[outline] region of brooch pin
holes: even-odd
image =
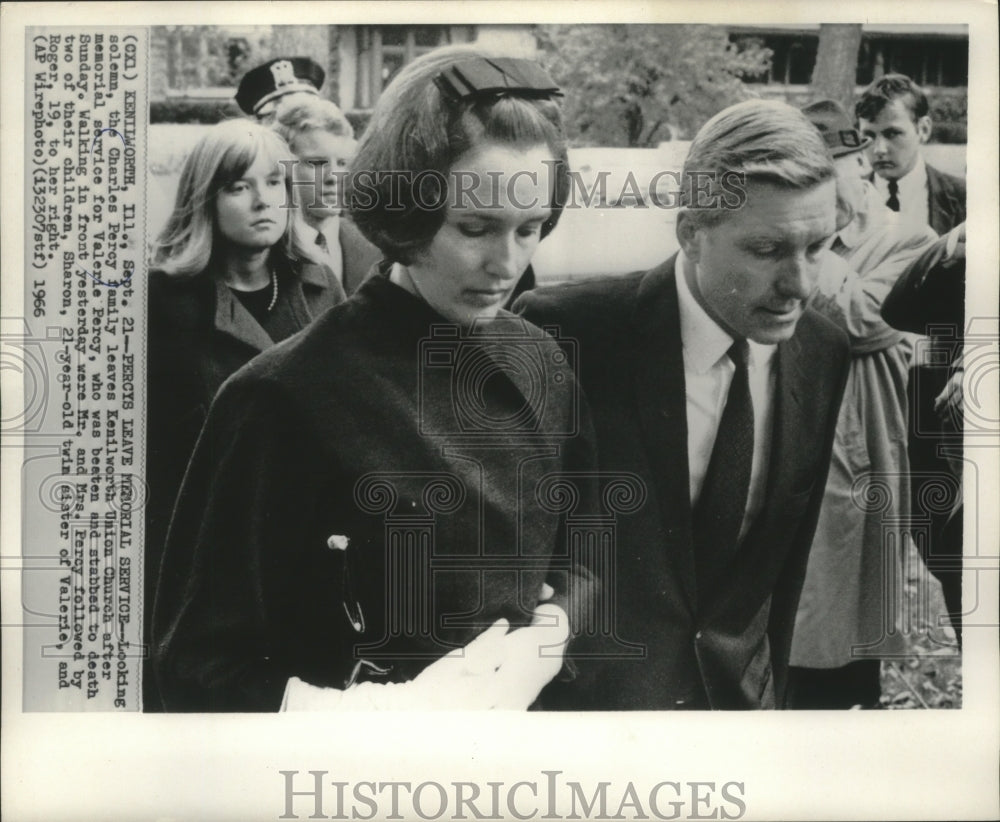
[[[358,633],[363,633],[365,629],[365,623],[363,611],[360,603],[354,595],[354,587],[351,572],[351,564],[345,555],[344,570],[342,578],[342,605],[346,615],[353,629]],[[332,534],[327,539],[327,547],[331,550],[346,552],[351,540],[347,535]]]

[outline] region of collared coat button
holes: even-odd
[[[696,632],[695,637],[696,640],[700,640],[703,636],[703,632],[699,630],[699,631]]]

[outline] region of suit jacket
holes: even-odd
[[[383,256],[380,250],[364,237],[356,225],[345,216],[342,216],[339,222],[339,239],[343,264],[343,288],[347,295],[353,294],[372,271],[373,267]]]
[[[573,683],[551,685],[545,694],[547,707],[577,709],[759,708],[782,705],[794,616],[826,478],[838,409],[847,372],[848,349],[842,332],[808,309],[791,339],[779,345],[776,364],[775,421],[765,503],[732,564],[711,590],[696,591],[687,451],[686,401],[674,257],[652,271],[537,290],[522,297],[518,307],[530,321],[545,327],[557,326],[562,339],[575,340],[579,348],[580,378],[593,414],[601,472],[634,472],[648,491],[643,508],[617,518],[614,568],[601,574],[614,627],[577,646],[580,674]]]
[[[966,185],[963,179],[939,171],[929,164],[925,164],[926,168],[928,195],[928,222],[940,236],[966,220]]]

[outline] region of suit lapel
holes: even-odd
[[[811,427],[804,417],[802,394],[805,388],[807,377],[801,351],[801,343],[797,335],[778,346],[776,366],[774,417],[764,510],[770,510],[769,503],[797,491],[789,485],[793,480],[790,473],[780,469],[797,461],[796,454],[808,453]]]
[[[942,235],[948,232],[956,221],[956,217],[961,214],[957,200],[946,178],[934,168],[926,165],[928,196],[928,221],[935,232]]]
[[[685,384],[679,313],[675,276],[676,256],[643,277],[637,293],[635,320],[637,346],[632,356],[636,365],[634,386],[639,416],[665,530],[664,543],[675,566],[690,609],[695,609],[695,583],[689,481]]]
[[[326,265],[306,263],[301,265],[301,272],[298,278],[288,278],[291,284],[290,304],[300,326],[304,327],[328,308],[345,301],[346,297],[343,287]]]

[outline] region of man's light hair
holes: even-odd
[[[724,198],[726,193],[719,183],[726,172],[743,175],[747,183],[762,182],[794,190],[808,189],[834,178],[835,172],[832,158],[818,130],[798,109],[779,101],[754,99],[735,104],[721,111],[704,124],[693,140],[683,167],[683,203],[691,219],[702,225],[716,224],[730,212],[721,201],[714,207],[691,207],[691,194],[700,179],[703,193],[697,197],[702,203]]]

